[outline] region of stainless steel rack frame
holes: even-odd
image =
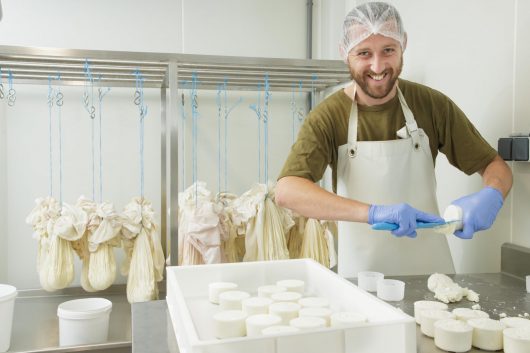
[[[192,74],[196,72],[198,79],[198,89],[215,89],[226,81],[228,90],[258,90],[267,74],[271,91],[290,91],[301,83],[304,92],[321,92],[350,80],[347,68],[340,60],[319,60],[264,58],[165,53],[131,52],[0,46],[0,65],[2,82],[6,82],[10,72],[15,84],[47,84],[50,78],[54,79],[60,74],[60,81],[54,81],[54,84],[70,85],[85,85],[85,63],[89,61],[92,74],[97,80],[94,85],[113,87],[135,87],[134,71],[139,70],[144,78],[144,87],[161,89],[161,223],[162,241],[165,254],[178,254],[178,137],[178,94],[179,86],[192,79]],[[171,265],[177,265],[177,256],[171,256]]]

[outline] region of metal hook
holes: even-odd
[[[303,108],[299,108],[297,112],[297,118],[299,122],[302,122],[304,118],[304,110]]]
[[[89,97],[87,92],[84,92],[83,96],[83,100],[85,108],[87,108],[88,110],[89,102]]]
[[[4,87],[3,83],[0,83],[0,99],[3,99],[5,95],[4,91]]]
[[[141,101],[141,94],[139,90],[136,90],[134,94],[134,104],[136,105],[140,105]]]
[[[95,107],[92,105],[90,108],[90,117],[91,119],[95,119]]]
[[[8,105],[10,106],[14,106],[16,99],[16,93],[15,89],[11,88],[8,92]]]
[[[140,115],[142,120],[144,119],[147,114],[147,108],[146,106],[142,106],[138,109],[140,109]]]
[[[64,102],[63,100],[64,96],[62,93],[63,92],[58,92],[56,96],[56,102],[57,106],[62,106]]]

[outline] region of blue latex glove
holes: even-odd
[[[416,224],[418,221],[423,222],[444,222],[444,219],[436,215],[426,213],[418,210],[405,203],[398,204],[385,206],[386,205],[370,205],[368,223],[371,224],[382,222],[393,223],[399,225],[398,229],[391,231],[392,234],[400,237],[405,235],[413,238],[417,236],[416,229]]]
[[[452,202],[453,205],[459,206],[462,210],[462,218],[463,229],[455,232],[454,235],[463,239],[471,239],[474,233],[478,231],[485,230],[491,227],[499,211],[503,205],[503,197],[500,191],[491,187],[486,187],[478,192],[463,197]]]

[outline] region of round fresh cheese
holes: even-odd
[[[288,325],[291,319],[298,317],[301,306],[297,303],[289,302],[278,302],[272,303],[269,307],[269,313],[281,317],[282,321],[282,325]]]
[[[446,310],[448,309],[448,305],[444,303],[436,301],[422,300],[414,302],[414,313],[415,319],[417,324],[421,324],[420,319],[420,314],[422,310]]]
[[[285,287],[281,287],[276,285],[265,285],[263,286],[258,287],[258,296],[261,297],[265,297],[270,298],[272,294],[288,291]]]
[[[268,327],[280,325],[282,320],[280,316],[268,314],[259,314],[257,315],[249,316],[246,320],[246,328],[247,336],[251,337],[254,336],[258,336],[262,335],[262,330]]]
[[[329,307],[329,303],[328,299],[321,297],[304,297],[306,298],[302,298],[297,302],[303,307]]]
[[[287,291],[285,292],[281,292],[272,294],[270,298],[275,302],[298,302],[298,300],[302,298],[302,295],[298,292]]]
[[[219,302],[221,310],[242,310],[242,301],[250,297],[250,294],[244,291],[226,291],[219,294]]]
[[[229,311],[222,311],[218,313],[213,316],[215,336],[220,339],[227,338],[238,337],[242,337],[246,335],[246,329],[245,320],[247,316],[243,311],[237,310],[231,310]]]
[[[434,342],[437,347],[443,350],[451,352],[466,352],[470,350],[472,345],[472,340],[473,328],[464,321],[453,319],[446,319],[442,320],[439,320],[434,323]]]
[[[215,304],[219,304],[219,294],[225,291],[234,290],[235,290],[239,287],[236,283],[228,282],[213,282],[215,283],[210,283],[208,286],[209,296],[209,300],[210,302]]]
[[[480,318],[476,319],[471,319],[466,322],[473,328],[473,332],[472,345],[478,348],[485,350],[499,350],[503,348],[503,331],[506,326],[498,320],[494,320],[489,318]]]
[[[511,328],[515,327],[516,328],[521,327],[530,326],[530,320],[525,318],[517,317],[504,317],[506,318],[501,318],[500,321],[505,324],[507,328]]]
[[[330,326],[330,318],[332,314],[332,312],[329,308],[317,307],[307,307],[309,308],[304,308],[300,309],[299,314],[300,317],[317,317],[322,318],[326,320],[326,326]]]
[[[504,353],[526,353],[530,352],[530,327],[519,327],[517,328],[509,328],[505,329],[503,333],[504,345]]]
[[[288,292],[289,291],[292,292],[297,292],[303,295],[305,288],[305,282],[302,280],[291,279],[287,279],[285,280],[281,280],[276,283],[277,286],[286,288]]]
[[[456,316],[450,312],[443,310],[429,309],[431,310],[425,310],[421,311],[420,318],[421,326],[421,332],[425,335],[429,337],[434,337],[435,332],[434,329],[434,325],[436,321],[444,319],[452,319]]]
[[[296,327],[303,331],[321,328],[325,327],[326,323],[325,319],[321,318],[313,317],[297,317],[299,318],[292,319],[289,324],[292,326]]]
[[[471,319],[480,318],[488,318],[489,314],[485,312],[480,310],[476,310],[468,308],[455,308],[452,312],[456,317],[456,319],[467,321]]]
[[[273,303],[272,299],[264,297],[250,297],[242,301],[242,310],[248,314],[249,316],[253,315],[262,314],[268,314],[269,305]]]

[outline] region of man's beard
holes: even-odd
[[[370,97],[376,99],[380,99],[386,97],[392,90],[402,70],[403,64],[403,59],[401,58],[400,64],[396,72],[392,69],[387,69],[383,72],[391,76],[386,85],[380,87],[376,90],[372,89],[369,85],[367,81],[367,72],[360,74],[353,72],[350,68],[350,75],[351,79],[355,81],[358,87],[366,94]]]

